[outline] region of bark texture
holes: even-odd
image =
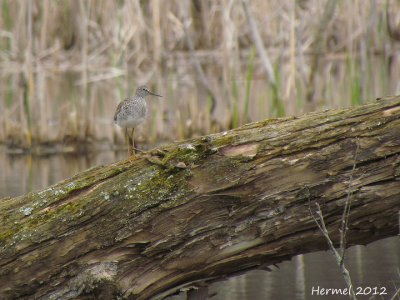
[[[249,124],[237,129],[169,145],[139,156],[135,159],[93,168],[39,192],[0,201],[0,299],[137,299],[160,298],[189,285],[204,283],[253,269],[262,269],[298,254],[327,249],[327,245],[310,214],[309,207],[318,202],[322,208],[327,227],[334,241],[338,241],[341,216],[346,198],[351,195],[351,207],[349,229],[347,236],[348,245],[363,244],[398,234],[398,213],[400,206],[400,97],[390,97],[356,108],[319,112],[295,118],[275,119]]]

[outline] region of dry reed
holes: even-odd
[[[298,114],[308,110],[357,104],[374,97],[398,92],[399,61],[398,56],[400,34],[396,29],[400,25],[399,3],[393,0],[353,1],[311,1],[271,0],[237,1],[231,0],[209,1],[151,0],[108,1],[104,0],[23,1],[2,0],[0,20],[0,142],[11,146],[28,148],[32,145],[47,143],[122,142],[122,135],[112,122],[112,115],[118,102],[133,92],[137,85],[147,83],[152,89],[164,94],[163,102],[150,102],[151,115],[146,125],[140,128],[139,141],[152,144],[165,140],[173,140],[238,126],[246,122],[284,114]]]

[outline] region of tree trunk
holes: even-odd
[[[0,299],[114,299],[118,296],[122,299],[144,299],[166,296],[184,287],[209,282],[253,269],[262,269],[302,253],[327,249],[327,244],[312,218],[309,208],[314,210],[316,201],[321,205],[327,227],[334,242],[337,243],[344,204],[347,197],[351,198],[349,229],[347,233],[347,245],[364,244],[398,234],[398,213],[400,206],[400,97],[390,97],[356,108],[308,114],[302,117],[270,120],[249,124],[237,129],[165,146],[141,155],[133,159],[93,168],[39,192],[0,201]]]

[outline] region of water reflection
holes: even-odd
[[[345,296],[338,297],[328,296],[311,296],[312,287],[335,288],[344,288],[345,284],[333,257],[329,252],[318,252],[297,256],[290,261],[279,264],[279,268],[273,268],[272,272],[260,271],[253,271],[241,276],[231,278],[226,281],[215,283],[210,287],[209,294],[216,294],[211,298],[216,300],[269,299],[345,299]],[[103,151],[89,154],[83,156],[67,155],[33,156],[0,154],[0,198],[9,196],[11,197],[39,190],[91,167],[111,163],[126,157],[126,152]],[[394,293],[394,286],[400,287],[400,248],[399,237],[393,237],[364,246],[356,246],[349,249],[347,253],[347,265],[352,277],[355,286],[368,287],[387,287],[388,296],[378,296],[370,299],[389,299]],[[365,299],[369,298],[364,296],[358,299]]]
[[[312,288],[339,288],[344,289],[346,285],[333,256],[328,251],[296,256],[290,261],[279,264],[279,268],[274,268],[272,272],[260,271],[251,271],[244,275],[232,278],[224,282],[220,282],[211,286],[210,293],[216,293],[214,300],[234,300],[251,299],[255,300],[278,299],[347,299],[347,296],[321,296],[311,295]],[[372,243],[367,246],[355,246],[348,249],[346,264],[351,275],[354,286],[366,288],[367,293],[369,288],[378,287],[378,292],[382,288],[386,287],[387,295],[377,296],[371,298],[372,294],[365,296],[358,296],[358,299],[389,299],[395,292],[395,286],[400,287],[400,275],[399,271],[400,261],[400,248],[399,237],[393,237]]]
[[[24,194],[28,192],[40,190],[57,182],[70,177],[77,173],[87,169],[91,167],[111,163],[126,157],[126,151],[112,152],[114,151],[101,151],[99,152],[88,153],[85,155],[76,155],[72,154],[40,156],[24,155],[8,155],[4,153],[0,153],[0,167],[2,171],[0,173],[0,198],[8,196],[12,197]]]

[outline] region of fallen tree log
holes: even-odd
[[[327,244],[312,218],[309,209],[317,201],[321,207],[327,227],[334,242],[338,241],[341,217],[346,198],[351,192],[351,209],[347,239],[348,245],[363,244],[398,234],[398,213],[400,206],[400,97],[390,97],[356,108],[314,113],[299,117],[270,120],[249,124],[234,130],[168,145],[140,155],[135,159],[93,168],[39,192],[0,201],[0,299],[86,299],[90,297],[105,299],[145,299],[164,296],[197,282],[207,282],[254,269],[262,269],[302,253],[327,249]]]

